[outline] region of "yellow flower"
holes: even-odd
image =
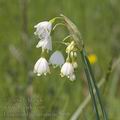
[[[92,64],[96,63],[97,59],[97,56],[94,54],[90,54],[89,56],[88,54],[88,58],[91,65]]]

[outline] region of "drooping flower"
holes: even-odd
[[[34,26],[35,29],[36,27],[36,31],[33,33],[36,35],[41,39],[43,39],[49,36],[50,36],[50,35],[52,28],[52,23],[47,21],[43,21],[45,22],[41,22]]]
[[[53,65],[54,66],[60,66],[61,67],[63,65],[64,61],[65,61],[63,56],[61,52],[59,51],[55,51],[51,56],[49,60],[49,63]]]
[[[74,73],[74,69],[73,65],[69,62],[65,62],[62,67],[61,70],[61,76],[67,76],[69,79],[71,75],[72,76]]]
[[[45,74],[50,73],[50,69],[47,61],[45,58],[41,57],[36,63],[34,67],[34,73],[35,73],[39,76],[43,75],[41,74],[47,75]]]
[[[52,50],[52,45],[51,36],[49,36],[44,39],[40,40],[36,46],[37,48],[41,47],[43,49]]]
[[[65,76],[69,78],[72,82],[73,81],[77,78],[76,77],[74,73],[74,69],[77,68],[76,55],[76,48],[77,50],[75,42],[73,41],[66,43],[67,47],[66,50],[66,54],[67,52],[68,56],[66,60],[66,63],[63,56],[61,52],[59,51],[54,52],[51,56],[49,60],[49,63],[48,65],[48,63],[46,59],[44,58],[48,52],[48,50],[52,50],[52,42],[51,38],[52,24],[55,20],[49,21],[47,21],[41,22],[34,26],[35,29],[36,27],[36,31],[34,33],[39,39],[40,40],[36,46],[36,48],[42,48],[42,54],[41,54],[42,56],[36,63],[34,67],[34,73],[35,73],[39,76],[43,74],[46,75],[48,73],[50,73],[50,67],[49,69],[49,64],[52,64],[52,65],[56,67],[59,66],[61,67],[61,76]]]
[[[70,80],[73,81],[76,79],[75,73],[74,75],[73,73],[70,77]]]

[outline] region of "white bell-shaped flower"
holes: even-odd
[[[34,67],[34,73],[35,73],[39,76],[43,75],[41,74],[47,75],[45,74],[50,73],[50,69],[47,61],[45,58],[41,57],[36,63]]]
[[[69,62],[65,62],[62,67],[61,70],[61,76],[68,76],[66,77],[70,78],[70,76],[74,74],[74,69],[73,65]]]
[[[69,77],[71,81],[74,81],[76,78],[75,74],[73,74]]]
[[[41,47],[43,49],[52,50],[52,43],[51,36],[49,36],[44,39],[40,40],[36,46],[37,48]]]
[[[33,33],[36,35],[41,39],[43,39],[49,36],[50,36],[50,35],[52,28],[52,23],[47,21],[43,21],[45,22],[41,22],[34,26],[35,29],[36,27],[36,31]]]
[[[63,56],[61,52],[59,51],[55,51],[51,56],[49,60],[49,63],[52,64],[52,65],[58,67],[56,66],[60,66],[60,67],[64,64],[64,60],[65,61]]]

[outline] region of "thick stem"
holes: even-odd
[[[86,64],[86,62],[85,57],[83,52],[85,51],[81,51],[81,55],[84,65],[84,67],[87,79],[89,88],[89,90],[93,103],[94,108],[96,115],[96,120],[100,120],[99,114],[97,106],[97,102],[94,94],[92,85],[91,81],[91,77],[90,72]]]
[[[71,120],[77,120],[80,115],[81,115],[88,104],[89,103],[91,99],[90,94],[89,94],[82,103],[81,105],[80,103],[80,105],[77,109],[73,114],[70,119]],[[108,81],[112,71],[113,66],[114,68],[118,65],[115,63],[119,63],[117,62],[116,61],[113,65],[112,59],[109,64],[107,72],[104,78],[102,78],[98,84],[98,88],[100,88]],[[96,93],[95,88],[94,90],[95,95]]]
[[[103,118],[106,120],[107,120],[107,117],[106,112],[103,106],[100,95],[97,85],[95,79],[94,74],[93,74],[91,66],[87,57],[86,55],[85,59],[86,57],[86,63],[87,61],[88,68],[90,72],[92,80],[91,82],[92,82],[97,94],[96,94],[98,98],[99,103],[103,114]]]
[[[100,106],[103,116],[104,120],[107,120],[107,117],[106,112],[104,108],[101,100],[100,95],[98,88],[96,84],[95,78],[91,68],[91,66],[87,57],[85,50],[84,49],[81,51],[81,55],[83,59],[85,69],[88,69],[85,71],[88,71],[90,80],[91,86],[93,86],[93,90],[95,88],[97,99],[98,97],[98,101],[100,105]],[[86,73],[86,75],[87,75],[87,74]]]

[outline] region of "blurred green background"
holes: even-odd
[[[34,27],[38,22],[51,19],[54,17],[58,16],[62,13],[68,17],[76,24],[80,31],[84,40],[87,51],[89,54],[94,53],[97,57],[96,63],[92,65],[95,75],[97,82],[101,80],[105,75],[107,71],[108,66],[111,59],[114,61],[119,57],[120,51],[120,1],[118,0],[52,0],[0,0],[0,120],[23,120],[30,119],[26,117],[29,112],[32,115],[31,120],[69,120],[74,113],[78,107],[85,99],[88,94],[88,88],[80,56],[78,55],[79,68],[76,71],[77,81],[72,82],[65,78],[60,78],[60,68],[53,69],[51,66],[51,75],[39,77],[32,75],[32,72],[35,62],[39,59],[41,50],[35,48],[38,40],[33,34],[35,30]],[[110,120],[120,120],[120,66],[118,63],[118,67],[111,73],[110,79],[103,85],[100,90],[103,101]],[[66,49],[56,42],[61,41],[67,34],[66,30],[62,27],[57,29],[53,36],[54,50],[61,49],[65,56],[64,50]],[[78,120],[91,120],[95,119],[95,114],[92,109],[93,107],[91,101],[88,106],[84,108],[82,114],[78,118]],[[29,108],[30,104],[32,105],[32,112]],[[27,101],[29,97],[33,100],[31,101]],[[31,82],[32,80],[32,85],[30,86]]]

